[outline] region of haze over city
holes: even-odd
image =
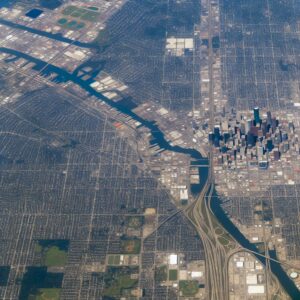
[[[291,0],[2,0],[0,6],[0,300],[43,300],[75,299],[132,300],[300,300],[300,99],[299,68],[300,46],[300,2]]]

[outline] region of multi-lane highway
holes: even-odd
[[[216,222],[211,214],[208,203],[209,203],[213,190],[213,186],[208,179],[206,184],[198,198],[186,211],[186,214],[195,227],[202,240],[204,247],[206,258],[205,256],[206,268],[206,282],[208,297],[208,299],[228,299],[229,292],[228,289],[228,278],[226,260],[226,251],[223,245],[219,242],[218,237],[215,231],[215,226],[212,222]]]
[[[240,244],[229,234],[221,223],[217,219],[211,208],[211,204],[213,200],[214,182],[213,173],[213,146],[210,144],[209,155],[209,172],[204,186],[200,194],[197,198],[185,211],[186,215],[195,227],[203,242],[205,252],[207,297],[209,299],[229,299],[229,290],[228,263],[233,254],[243,250],[254,254],[257,258],[263,262],[266,267],[267,289],[267,297],[272,293],[268,293],[275,289],[281,290],[280,284],[273,276],[270,264],[281,263],[276,260],[270,258],[267,252],[263,255],[244,246],[245,243]],[[215,61],[212,44],[212,39],[214,35],[214,18],[212,13],[212,9],[210,1],[208,1],[208,14],[209,24],[208,33],[209,49],[208,53],[209,79],[209,106],[210,120],[209,124],[212,132],[214,127],[214,122],[215,110],[214,105],[215,101],[214,96],[214,73],[213,66]],[[293,294],[297,294],[293,284],[288,284]],[[276,275],[278,280],[278,275],[286,274],[279,270]],[[279,281],[289,282],[287,279]]]
[[[213,197],[214,188],[212,146],[209,152],[209,170],[208,175],[200,179],[205,181],[203,188],[196,200],[185,209],[177,211],[156,228],[157,229],[176,215],[182,212],[186,215],[195,227],[203,242],[206,258],[206,282],[208,299],[223,299],[225,300],[229,298],[229,284],[227,266],[228,259],[232,253],[242,249],[226,231],[217,219],[211,209],[211,204]],[[170,151],[185,154],[196,160],[202,159],[201,155],[197,150],[178,146],[173,146],[165,139],[164,134],[157,125],[150,121],[144,119],[135,113],[130,108],[125,108],[117,103],[112,101],[96,91],[90,86],[89,82],[85,82],[74,74],[70,74],[65,70],[49,63],[12,49],[8,49],[1,47],[0,52],[11,54],[17,57],[25,59],[34,63],[39,74],[48,75],[53,72],[61,77],[66,81],[70,81],[79,86],[91,95],[96,97],[118,111],[141,123],[145,127],[149,129],[153,137],[161,148]],[[213,18],[210,4],[209,6],[209,51],[208,55],[209,73],[210,126],[212,130],[214,126],[214,76],[213,72],[214,56],[212,47],[213,27]]]
[[[217,221],[210,208],[210,204],[214,190],[213,177],[213,171],[212,146],[210,146],[209,157],[209,170],[204,187],[198,197],[185,211],[186,215],[195,227],[203,242],[206,258],[205,256],[206,268],[206,282],[208,299],[229,299],[229,285],[227,265],[227,257],[226,252],[230,249],[236,249],[236,245],[233,240],[226,240],[228,236],[222,227]],[[213,18],[211,5],[209,1],[208,10],[209,27],[208,30],[209,50],[208,55],[209,77],[209,93],[210,115],[210,124],[211,130],[213,130],[214,124],[214,76],[213,72],[214,56],[212,47],[213,27]]]

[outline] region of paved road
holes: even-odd
[[[196,201],[186,210],[186,215],[194,225],[203,242],[205,252],[206,272],[206,288],[208,295],[208,299],[215,300],[221,299],[225,300],[229,299],[229,287],[227,261],[226,249],[219,241],[215,231],[215,227],[222,228],[222,227],[216,220],[210,208],[210,204],[214,188],[213,179],[213,161],[212,157],[213,149],[211,145],[209,153],[211,159],[209,161],[209,173],[204,187]],[[209,92],[210,114],[210,124],[211,130],[213,130],[214,124],[214,77],[213,70],[214,56],[212,47],[213,27],[213,19],[211,5],[209,2],[209,52],[208,56],[209,72]]]
[[[229,251],[219,242],[218,237],[215,231],[216,221],[218,228],[223,228],[216,220],[210,208],[210,204],[212,200],[212,195],[214,188],[213,181],[213,159],[209,160],[209,173],[207,179],[199,197],[185,210],[177,211],[174,215],[169,217],[166,221],[182,211],[192,222],[203,241],[206,257],[206,282],[207,290],[209,294],[208,298],[212,300],[217,299],[227,300],[229,296],[227,263],[229,255]],[[136,120],[142,123],[145,127],[149,128],[155,138],[159,141],[159,145],[167,150],[181,153],[189,155],[193,158],[198,159],[201,155],[196,150],[169,145],[165,139],[163,134],[158,127],[151,122],[144,120],[129,109],[122,108],[116,103],[108,99],[101,94],[93,90],[88,83],[60,68],[12,49],[0,48],[0,51],[12,54],[18,57],[22,57],[37,64],[39,71],[47,73],[56,73],[64,78],[71,81],[80,86],[92,95],[97,97],[116,109]],[[214,123],[214,97],[213,92],[214,88],[213,81],[213,64],[214,60],[212,48],[212,28],[210,23],[209,38],[209,75],[210,81],[209,88],[210,110],[210,125],[213,130]],[[210,22],[212,21],[211,12],[209,8]],[[234,247],[236,250],[237,243],[233,242]],[[212,157],[212,147],[210,150],[210,157]]]
[[[186,214],[195,227],[203,242],[205,252],[206,274],[206,283],[208,298],[212,300],[222,299],[227,300],[229,295],[228,288],[228,280],[226,260],[226,252],[224,248],[217,239],[212,222],[209,208],[208,207],[208,202],[212,193],[213,187],[208,180],[207,184],[196,201],[189,208],[186,212]]]

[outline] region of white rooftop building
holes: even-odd
[[[178,263],[178,255],[174,254],[170,254],[172,255],[169,255],[169,264],[172,265],[177,265]]]
[[[248,288],[248,294],[263,294],[265,293],[265,289],[264,285],[249,285]]]

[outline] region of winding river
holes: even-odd
[[[153,121],[149,121],[142,118],[135,113],[129,108],[119,103],[112,101],[90,87],[90,81],[84,81],[76,75],[68,72],[63,69],[50,64],[46,62],[30,56],[21,52],[11,49],[0,47],[0,51],[14,56],[14,59],[22,58],[35,64],[33,69],[40,72],[42,76],[58,75],[55,79],[56,82],[64,82],[71,81],[79,86],[91,95],[96,97],[121,113],[125,114],[137,121],[141,123],[141,125],[147,128],[151,131],[152,137],[151,143],[156,144],[162,149],[183,154],[189,155],[193,161],[200,165],[199,170],[201,174],[201,181],[199,189],[201,190],[208,177],[208,170],[206,166],[208,165],[208,160],[201,155],[197,150],[190,148],[185,148],[178,146],[172,146],[165,138],[164,134],[159,128],[157,124]],[[255,245],[249,242],[231,221],[224,211],[221,206],[221,202],[215,191],[212,203],[210,203],[212,211],[220,223],[235,239],[241,246],[251,251],[259,252]],[[300,292],[293,282],[282,268],[281,265],[276,262],[271,260],[270,263],[273,274],[275,275],[290,297],[295,300],[300,299]],[[259,255],[255,256],[262,264],[266,265],[266,259]],[[275,257],[275,253],[271,252],[272,256]]]

